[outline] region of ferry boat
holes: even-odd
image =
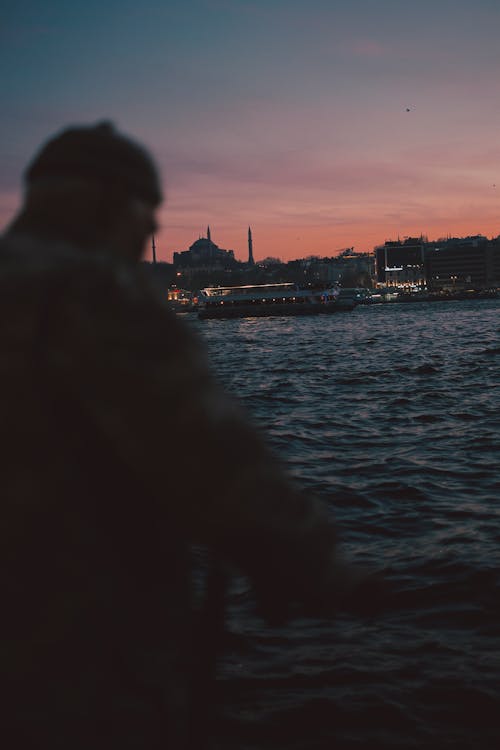
[[[351,298],[343,299],[338,288],[300,288],[294,283],[280,283],[278,284],[250,285],[235,287],[211,287],[200,290],[198,297],[199,312],[197,316],[201,319],[302,315],[311,314],[325,314],[351,310],[355,307],[356,301]]]

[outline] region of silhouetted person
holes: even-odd
[[[311,614],[339,602],[346,582],[335,556],[335,531],[322,504],[296,490],[234,403],[210,377],[200,346],[157,296],[137,262],[155,226],[155,210],[162,198],[156,168],[144,150],[106,124],[68,129],[45,145],[27,169],[25,204],[0,241],[1,533],[2,616],[1,667],[6,685],[4,738],[9,730],[13,737],[5,746],[39,748],[183,748],[185,737],[190,649],[189,546],[202,543],[240,568],[252,580],[263,611],[271,618],[285,616],[295,601]]]

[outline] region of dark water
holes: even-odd
[[[189,322],[205,339],[215,371],[230,391],[238,395],[301,482],[323,495],[334,509],[346,554],[358,562],[385,569],[397,595],[389,609],[373,619],[341,615],[334,621],[304,620],[273,630],[254,617],[250,604],[237,586],[230,598],[226,647],[218,665],[217,700],[222,714],[217,726],[217,747],[310,749],[317,748],[498,748],[500,739],[500,300],[363,306],[350,313],[321,317]]]

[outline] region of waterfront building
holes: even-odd
[[[374,274],[374,259],[372,254],[367,252],[355,252],[353,248],[347,248],[340,253],[337,257],[333,259],[333,270],[337,272],[337,281],[342,286],[371,286]]]
[[[372,253],[356,253],[352,248],[348,248],[337,256],[331,257],[310,256],[306,258],[288,262],[287,268],[291,270],[296,269],[294,279],[331,284],[337,284],[351,286],[371,286],[374,266]]]
[[[375,248],[375,277],[377,286],[413,289],[423,289],[426,285],[425,252],[426,239],[422,236],[418,238],[407,237],[403,240],[389,241]]]
[[[471,237],[461,238],[449,238],[429,245],[426,254],[426,272],[429,290],[460,291],[466,289],[487,289],[500,287],[500,239],[490,240],[481,235]]]

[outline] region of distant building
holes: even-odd
[[[375,248],[375,272],[377,285],[402,288],[427,288],[431,290],[457,291],[469,288],[478,290],[500,287],[500,238],[489,240],[482,234],[463,238],[448,238],[430,242],[421,238],[408,238],[403,241],[389,241]]]
[[[233,268],[237,262],[234,257],[234,250],[229,250],[221,249],[211,240],[210,227],[207,227],[207,238],[201,237],[192,244],[187,251],[173,253],[173,263],[176,268],[180,268],[186,270],[192,269],[197,271]]]
[[[360,286],[371,287],[372,283],[374,263],[372,253],[356,253],[350,248],[337,256],[331,257],[309,256],[305,258],[289,261],[286,265],[287,280],[292,280],[297,282],[320,283],[328,285],[337,284],[344,286]]]
[[[451,238],[434,243],[430,243],[426,253],[426,271],[429,289],[438,290],[486,289],[500,286],[500,240],[489,240],[481,235],[471,237],[461,238]]]
[[[334,260],[334,268],[338,273],[338,282],[342,285],[352,285],[357,286],[363,283],[364,286],[367,281],[371,285],[374,274],[374,259],[372,253],[362,252],[354,252],[354,248],[348,248],[340,253]]]
[[[426,241],[423,237],[417,238],[408,237],[403,240],[387,241],[382,245],[375,248],[375,272],[376,284],[380,286],[394,286],[400,288],[422,288],[426,286],[425,252]]]

